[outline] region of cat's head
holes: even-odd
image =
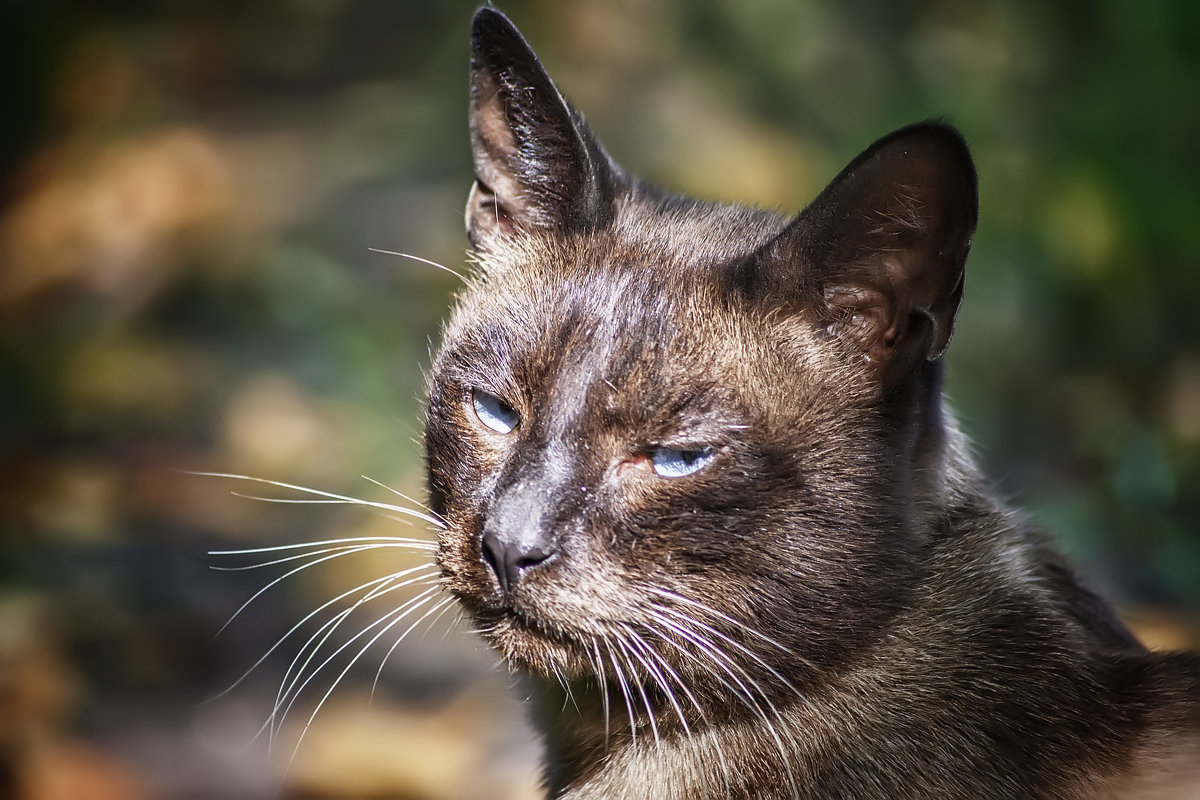
[[[797,677],[827,667],[882,630],[918,573],[919,540],[911,523],[916,452],[937,432],[938,361],[947,344],[962,291],[963,266],[976,220],[975,174],[962,138],[951,128],[930,122],[893,132],[860,155],[796,218],[668,196],[623,175],[561,95],[523,39],[503,15],[485,7],[474,18],[470,125],[477,173],[466,214],[479,272],[462,294],[432,368],[426,441],[432,506],[447,523],[438,554],[447,583],[509,662],[547,674],[639,673],[651,683],[685,675],[692,688],[749,680],[769,667]]]

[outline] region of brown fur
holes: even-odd
[[[629,178],[608,158],[506,18],[487,7],[475,19],[471,124],[478,177],[467,211],[480,274],[462,294],[433,367],[426,439],[432,507],[448,523],[438,550],[444,579],[509,664],[528,676],[546,743],[548,793],[563,798],[1112,798],[1200,796],[1200,658],[1147,653],[1033,527],[998,501],[941,402],[941,356],[950,337],[976,212],[975,171],[959,134],[930,122],[886,136],[856,160],[796,219],[669,196]],[[712,454],[704,466],[682,477],[662,477],[653,470],[665,450]],[[491,430],[474,408],[480,397],[497,401],[512,430]]]

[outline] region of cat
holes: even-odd
[[[976,173],[963,137],[946,123],[924,122],[890,133],[857,157],[797,217],[669,195],[622,172],[565,100],[521,34],[501,12],[484,6],[473,21],[469,126],[476,174],[465,216],[478,270],[457,301],[431,368],[425,439],[430,507],[444,525],[436,551],[444,585],[476,621],[485,639],[529,684],[534,719],[546,741],[545,788],[558,798],[1200,798],[1200,655],[1149,653],[1034,527],[1000,500],[974,462],[942,395],[943,360],[963,292],[964,267],[977,221]]]

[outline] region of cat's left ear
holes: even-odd
[[[919,361],[937,359],[947,347],[962,295],[964,266],[978,217],[976,172],[964,141],[958,131],[941,123],[920,123],[882,138],[853,161],[783,232],[727,275],[742,291],[763,300],[773,300],[799,312],[851,346],[873,365],[885,390],[897,384]]]
[[[535,230],[569,231],[598,229],[611,220],[615,168],[581,118],[572,111],[521,34],[502,13],[485,6],[474,15],[472,34],[470,125],[476,177],[467,205],[467,229],[473,244],[478,247],[495,237]]]

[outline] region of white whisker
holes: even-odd
[[[609,688],[609,684],[604,675],[604,669],[598,641],[592,637],[593,654],[595,659],[594,666],[598,689],[601,693],[605,728],[605,753],[609,750],[611,726]]]
[[[325,555],[294,568],[269,582],[255,593],[241,605],[216,633],[213,638],[220,636],[237,617],[256,600],[269,590],[283,581],[303,571],[319,564],[357,552],[363,552],[374,549],[375,545],[363,545],[358,547]]]
[[[392,644],[382,658],[373,680],[370,695],[371,699],[373,700],[378,684],[384,668],[388,660],[396,649],[404,639],[404,635],[400,635]],[[447,611],[455,606],[449,603],[444,603],[436,617],[430,622],[426,629],[426,632],[435,625]],[[436,606],[420,618],[423,620],[438,607]]]
[[[282,498],[232,491],[231,495],[240,498],[273,504],[290,505],[364,505],[366,501],[353,500],[297,498]],[[410,518],[392,513],[379,511],[382,517],[410,526],[415,526],[415,522]]]
[[[629,633],[634,642],[639,643],[649,657],[660,664],[662,668],[674,681],[687,698],[702,720],[707,721],[708,717],[700,703],[686,682],[662,655],[636,631],[630,628]],[[682,709],[669,685],[669,681],[662,677],[660,673],[656,673],[675,710],[685,733],[690,736],[691,732]],[[717,746],[716,753],[727,797],[731,795],[731,774],[723,748]],[[651,630],[661,636],[661,632]]]
[[[662,690],[673,707],[685,733],[691,733],[684,713],[668,681],[662,672],[654,665],[654,661],[663,664],[671,674],[675,676],[678,682],[678,676],[662,659],[660,655],[631,627],[624,625],[623,627],[628,637],[630,647],[636,647],[641,653],[639,660]],[[703,713],[693,697],[692,701],[696,706],[698,712]],[[680,682],[686,693],[686,687]]]
[[[786,731],[787,727],[778,709],[760,685],[722,649],[701,635],[667,618],[654,609],[650,611],[659,624],[673,631],[691,644],[713,664],[722,670],[733,682],[732,686],[713,671],[709,673],[739,698],[747,708],[754,712],[763,723],[774,742],[794,793],[798,792],[791,768],[791,761],[779,732],[755,697],[760,697],[775,718]],[[668,636],[664,636],[663,640],[677,648],[681,653],[701,663],[697,657]],[[795,740],[791,739],[793,753],[797,746]],[[703,625],[696,620],[688,618],[690,622]]]
[[[406,253],[371,247],[367,250],[377,253],[396,256],[408,259],[428,265],[449,273],[467,283],[467,278],[458,272],[446,266],[428,259]]]
[[[328,499],[294,498],[281,498],[250,494],[238,491],[231,491],[230,494],[235,497],[262,502],[278,504],[315,505],[345,505],[347,501],[341,500]]]
[[[387,595],[414,585],[430,586],[417,595],[427,594],[440,586],[440,576],[435,572],[411,575],[419,569],[430,569],[427,564],[388,575],[371,583],[377,584],[362,596],[327,620],[311,634],[298,651],[282,677],[276,699],[276,710],[289,697],[309,665],[337,628],[360,608]],[[396,608],[402,609],[414,599],[410,599]],[[388,614],[393,613],[398,609],[393,609]]]
[[[754,652],[713,626],[707,624],[679,610],[659,605],[659,610],[670,613],[691,623],[718,637],[743,653],[765,669],[783,685],[803,699],[803,694],[785,677],[776,669]],[[754,631],[743,624],[741,627],[749,632]]]
[[[360,543],[404,543],[420,549],[436,550],[436,544],[428,540],[403,537],[379,536],[359,536],[300,543],[291,543],[273,546],[232,550],[216,550],[208,551],[208,555],[217,556],[249,555],[296,549]]]
[[[370,602],[391,593],[413,585],[427,584],[434,588],[438,587],[437,575],[419,575],[402,580],[396,579],[413,570],[407,570],[403,573],[390,575],[348,607],[340,611],[320,625],[301,646],[287,668],[281,680],[269,721],[272,741],[278,726],[277,719],[280,709],[288,697],[292,696],[292,701],[288,703],[288,710],[302,689],[321,667],[316,670],[301,684],[305,672],[329,639],[337,630],[356,610]]]
[[[396,580],[415,570],[428,567],[424,566],[376,579],[359,585],[333,598],[319,606],[300,620],[273,644],[265,653],[230,686],[206,702],[211,702],[226,695],[238,686],[263,663],[273,653],[288,639],[314,617],[331,606],[358,592],[372,590],[375,586]],[[427,576],[418,576],[422,578],[436,578],[438,573],[434,572]]]
[[[279,487],[349,504],[389,511],[422,520],[441,529],[445,529],[445,524],[433,516],[407,507],[367,500],[311,488],[285,482],[231,473],[209,472],[189,472],[194,475],[240,480]]]
[[[441,639],[438,641],[445,641],[452,631],[463,623],[465,619],[465,613],[461,606],[455,606],[453,605],[449,607],[457,610],[454,617],[443,632]]]
[[[340,553],[344,555],[355,553],[392,548],[409,549],[412,545],[406,543],[378,543],[369,545],[362,545],[350,544],[336,547],[324,548],[248,565],[232,566],[210,566],[211,570],[232,572],[253,570],[314,557],[329,553]]]
[[[286,690],[280,697],[276,705],[275,712],[287,701],[278,721],[278,727],[282,725],[291,709],[304,690],[334,659],[360,639],[380,625],[385,626],[380,633],[370,639],[366,647],[370,646],[384,633],[408,615],[431,600],[440,586],[434,585],[422,591],[399,606],[365,627],[337,648],[314,669],[309,672],[301,683],[304,666]],[[346,674],[344,670],[335,683],[323,697],[321,703],[325,701],[338,681]],[[388,587],[387,592],[395,590],[398,586]],[[357,655],[346,670],[358,659]]]
[[[418,507],[423,511],[433,516],[437,516],[427,505],[404,493],[380,481],[365,475],[360,475],[361,478],[385,490]]]
[[[629,717],[631,744],[636,750],[637,726],[630,690],[611,643],[605,640],[604,644],[609,656],[609,661],[612,666],[623,696]]]
[[[814,667],[811,663],[801,658],[790,648],[741,621],[715,609],[708,605],[689,597],[653,586],[645,586],[647,590],[674,601],[690,605],[716,618],[733,625],[755,637],[775,647],[786,654],[797,658],[810,667]],[[659,608],[668,608],[666,605]]]
[[[392,576],[387,576],[382,579],[362,597],[349,607],[338,612],[320,625],[298,649],[285,671],[280,683],[272,711],[257,732],[256,737],[269,730],[268,745],[273,748],[276,735],[279,709],[282,705],[282,698],[288,695],[296,682],[330,636],[357,608],[375,597],[387,593],[394,580]],[[297,677],[289,683],[289,679],[295,670]]]
[[[424,596],[421,603],[403,612],[390,621],[357,652],[339,674],[319,701],[306,722],[295,744],[289,763],[289,767],[294,760],[304,739],[311,727],[313,722],[330,696],[349,671],[372,646],[395,625],[402,621],[409,613],[430,600],[431,596]],[[454,597],[448,596],[439,601],[429,610],[415,621],[399,636],[400,641],[416,627],[419,623],[440,606],[453,602]],[[366,632],[367,628],[354,639]],[[320,671],[320,667],[313,675]]]
[[[630,673],[630,680],[640,697],[645,708],[657,751],[661,754],[661,743],[655,714],[642,681],[633,679],[636,677],[635,661],[645,666],[644,660],[633,656],[628,645],[619,633],[614,632],[613,639],[624,654],[623,658]]]

